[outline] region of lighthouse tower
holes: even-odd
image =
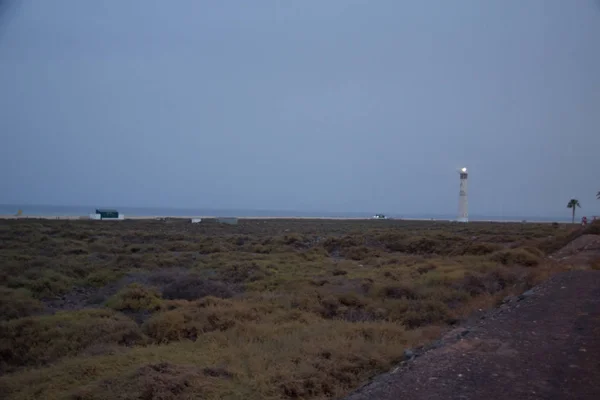
[[[459,211],[457,221],[460,222],[468,222],[468,212],[467,189],[468,188],[467,181],[468,175],[467,168],[463,168],[459,170],[460,176],[460,181],[459,204]]]

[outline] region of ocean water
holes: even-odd
[[[313,217],[352,218],[369,218],[380,212],[323,212],[279,210],[255,210],[243,209],[175,208],[125,207],[98,207],[99,208],[111,208],[116,209],[126,217],[131,216],[141,217],[146,216],[179,216],[260,217]],[[26,205],[0,204],[0,215],[15,215],[20,208],[25,216],[83,216],[94,212],[97,207],[87,206]],[[570,222],[570,215],[560,216],[500,216],[470,215],[470,221],[517,221]],[[390,213],[385,215],[391,218],[422,219],[453,220],[457,215],[443,214],[410,214]],[[577,221],[581,220],[579,215]]]

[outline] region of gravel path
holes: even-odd
[[[437,348],[429,351],[391,372],[376,378],[368,384],[349,396],[346,400],[368,400],[502,399],[510,400],[533,399],[600,399],[600,271],[574,271],[559,274],[539,286],[486,315],[484,319],[473,325],[458,329],[446,335]]]

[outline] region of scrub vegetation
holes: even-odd
[[[241,220],[237,226],[223,225],[211,220],[196,224],[174,219],[159,221],[73,221],[69,220],[0,220],[0,392],[10,399],[241,399],[317,399],[341,397],[370,378],[404,360],[404,349],[426,345],[440,336],[442,332],[478,310],[495,306],[507,295],[520,293],[563,267],[545,258],[579,234],[556,224],[472,223],[466,224],[389,220]]]

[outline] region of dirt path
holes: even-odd
[[[530,399],[600,399],[600,271],[572,271],[557,275],[531,291],[493,311],[476,324],[456,330],[445,336],[440,347],[429,351],[391,372],[377,378],[350,396],[346,400],[372,400],[499,399],[515,400]]]

